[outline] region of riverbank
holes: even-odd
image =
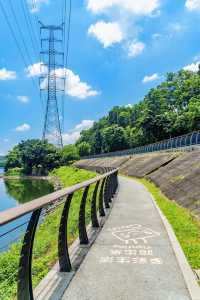
[[[57,260],[57,252],[58,232],[61,213],[64,205],[60,205],[57,209],[43,215],[42,222],[37,231],[33,251],[33,286],[35,287],[45,275],[46,275]],[[22,241],[13,244],[8,251],[1,254],[0,257],[0,299],[9,300],[14,298],[16,294],[17,280],[17,275],[20,251],[21,251]],[[55,170],[50,173],[50,178],[58,178],[64,187],[68,187],[94,177],[97,175],[93,172],[82,170],[72,167],[62,167]],[[78,215],[82,192],[75,192],[70,209],[68,228],[69,240],[69,245],[78,237]],[[90,219],[90,202],[87,200],[86,211],[86,222],[89,223]],[[91,199],[92,194],[94,187],[92,186],[89,191],[88,199]]]

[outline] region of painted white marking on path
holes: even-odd
[[[155,238],[160,236],[161,234],[151,229],[139,224],[134,224],[132,225],[128,225],[107,229],[117,240],[122,242],[124,244],[119,244],[113,245],[109,251],[108,256],[104,256],[100,258],[100,263],[105,263],[110,264],[114,263],[125,264],[136,264],[143,265],[147,264],[154,265],[159,265],[163,264],[163,259],[154,256],[153,249],[149,244],[148,246],[148,240],[151,238]]]
[[[139,224],[135,224],[133,225],[123,226],[116,228],[111,229],[112,233],[113,237],[114,236],[126,244],[128,244],[132,243],[137,244],[141,241],[143,241],[144,244],[147,244],[149,238],[153,238],[158,236],[161,234]]]

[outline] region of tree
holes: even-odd
[[[103,151],[106,152],[110,152],[125,149],[127,146],[125,138],[125,131],[123,128],[116,125],[113,125],[103,129],[102,133],[102,137],[103,141],[102,140]]]
[[[6,157],[5,167],[5,171],[9,171],[7,170],[13,168],[19,167],[18,168],[22,167],[22,163],[20,153],[18,146],[16,146],[10,151],[9,151],[8,155]]]
[[[66,145],[66,147],[65,145],[61,151],[61,158],[62,156],[61,160],[62,164],[66,164],[66,165],[75,161],[79,159],[80,158],[79,154],[78,147],[77,147],[74,145]]]
[[[142,101],[130,107],[124,106],[116,106],[111,109],[107,116],[94,123],[93,127],[82,132],[77,144],[85,142],[90,145],[92,154],[96,154],[130,148],[156,142],[165,139],[186,133],[191,131],[200,129],[200,67],[198,72],[194,72],[182,70],[176,73],[168,73],[165,80],[159,85],[149,91]]]
[[[61,161],[60,150],[53,145],[48,143],[47,141],[42,141],[38,139],[30,139],[20,143],[10,151],[7,157],[6,170],[16,167],[20,167],[23,169],[23,173],[27,175],[45,175],[51,170],[59,166]]]
[[[90,144],[86,142],[83,142],[79,144],[78,147],[79,155],[82,157],[87,156],[91,154],[91,148]]]

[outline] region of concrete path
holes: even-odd
[[[120,177],[120,182],[119,191],[110,215],[103,228],[80,267],[61,300],[149,300],[190,300],[192,299],[186,286],[186,284],[164,225],[150,195],[142,185],[130,179]]]

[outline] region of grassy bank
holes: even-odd
[[[145,185],[154,197],[158,205],[172,226],[175,233],[181,245],[187,259],[193,269],[200,269],[200,223],[195,216],[186,209],[182,207],[175,202],[170,200],[165,196],[162,193],[159,188],[158,188],[151,182],[145,179],[139,179],[140,182]]]
[[[38,229],[36,235],[33,252],[33,286],[35,287],[48,272],[57,260],[57,243],[59,223],[63,205],[62,205],[52,213],[45,217]],[[16,292],[16,273],[18,268],[20,249],[21,251],[21,241],[11,246],[11,247],[8,251],[0,255],[0,300],[7,300],[14,299]],[[84,170],[80,170],[72,167],[61,167],[50,174],[59,177],[64,187],[67,187],[86,180],[95,177],[95,173]],[[78,235],[78,219],[79,207],[82,193],[77,191],[74,195],[70,210],[69,221],[69,243],[71,244]],[[92,193],[94,187],[91,187],[89,191],[89,195],[86,208],[86,218],[88,224],[90,220],[90,201]]]

